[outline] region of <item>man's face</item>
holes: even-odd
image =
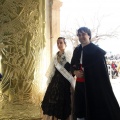
[[[82,45],[86,45],[90,43],[90,36],[86,33],[84,31],[81,33],[79,32],[77,36],[78,36],[79,40]]]

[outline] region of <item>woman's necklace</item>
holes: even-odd
[[[66,63],[66,59],[63,51],[62,53],[58,52],[57,57],[58,62],[62,65],[64,65]]]

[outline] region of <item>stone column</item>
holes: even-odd
[[[51,4],[51,14],[50,19],[51,17],[50,22],[50,26],[51,24],[50,29],[51,33],[50,31],[51,45],[51,52],[52,54],[51,55],[55,54],[53,53],[56,52],[56,46],[54,46],[56,43],[57,39],[60,35],[60,7],[62,6],[62,2],[59,0],[49,0],[51,1],[50,6]]]
[[[43,57],[43,50],[45,46],[45,0],[0,0],[0,43],[4,45],[5,46],[2,50],[1,55],[2,53],[2,72],[3,76],[1,84],[0,105],[0,119],[6,119],[4,120],[13,119],[24,119],[22,120],[32,119],[32,120],[40,116],[39,106],[34,106],[33,102],[34,103],[37,103],[39,100],[39,91],[40,85],[39,80],[40,82],[40,76],[38,79],[38,76],[42,75],[42,67],[41,67],[44,61],[41,60],[43,60],[42,55]]]

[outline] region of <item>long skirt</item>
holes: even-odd
[[[43,113],[44,115],[53,116],[58,119],[65,120],[70,117],[71,111],[71,89],[70,89],[71,87],[69,82],[58,72],[56,72],[52,79],[50,84],[49,84],[47,89],[43,100],[42,103],[41,108],[42,106]]]

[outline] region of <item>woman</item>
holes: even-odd
[[[43,116],[43,120],[55,120],[59,119],[64,120],[68,120],[69,117],[71,113],[71,86],[69,81],[64,77],[59,69],[55,67],[55,66],[56,63],[63,66],[61,67],[64,68],[69,72],[70,70],[70,64],[71,56],[73,56],[69,54],[65,51],[66,45],[66,43],[65,38],[61,37],[60,36],[57,40],[57,46],[59,50],[56,55],[54,59],[54,62],[55,64],[50,64],[53,66],[49,67],[53,69],[49,71],[49,76],[50,80],[48,80],[49,84],[46,91],[42,104],[42,108],[43,112],[44,115],[48,115],[46,116],[47,117]]]

